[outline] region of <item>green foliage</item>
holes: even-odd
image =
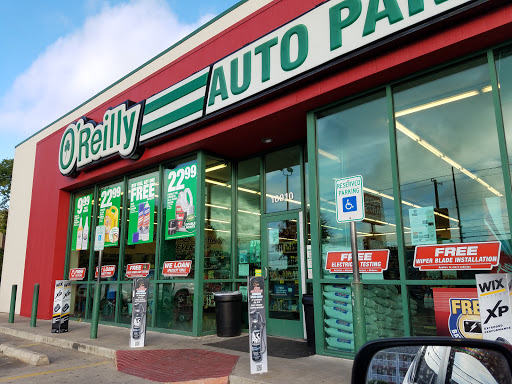
[[[13,163],[13,159],[5,159],[0,162],[0,211],[8,210],[8,207],[10,196],[12,177]]]

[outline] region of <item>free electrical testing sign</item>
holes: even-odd
[[[363,177],[359,175],[348,177],[335,180],[336,217],[337,223],[342,223],[352,221],[359,221],[364,220],[365,215],[364,211],[363,188]]]

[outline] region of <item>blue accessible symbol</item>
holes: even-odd
[[[350,197],[346,197],[342,198],[343,213],[344,212],[350,212],[357,211],[357,197],[355,196],[348,196]]]

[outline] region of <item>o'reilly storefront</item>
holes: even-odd
[[[313,293],[317,353],[352,356],[354,333],[351,301],[350,232],[348,223],[340,223],[336,186],[337,180],[356,175],[363,176],[365,219],[355,225],[365,292],[366,338],[446,334],[479,338],[478,333],[464,327],[463,319],[476,321],[475,307],[447,305],[452,300],[472,300],[476,273],[507,272],[512,268],[509,217],[512,212],[509,142],[512,132],[512,47],[504,37],[512,26],[511,7],[501,1],[363,2],[346,0],[312,4],[299,12],[289,0],[271,4],[246,23],[262,32],[255,41],[240,23],[235,29],[244,37],[237,47],[217,58],[210,50],[233,40],[230,34],[220,36],[204,54],[190,55],[194,66],[187,72],[179,62],[92,111],[91,118],[75,119],[49,139],[40,142],[36,157],[53,160],[52,167],[34,178],[34,187],[60,198],[50,204],[62,208],[52,217],[62,230],[54,240],[66,256],[48,256],[63,267],[52,279],[73,278],[72,318],[90,320],[98,255],[93,249],[94,227],[105,224],[108,234],[102,262],[100,321],[128,326],[131,318],[131,272],[138,267],[149,270],[150,283],[147,325],[154,330],[197,336],[216,332],[213,292],[246,289],[247,279],[260,269],[266,281],[266,333],[299,339],[304,336],[302,295]],[[35,264],[26,263],[24,292],[35,282]],[[163,81],[171,70],[188,74],[173,81]],[[247,308],[242,308],[243,328],[248,329]],[[45,215],[33,202],[34,219]],[[265,18],[272,20],[273,32],[263,27]],[[35,248],[28,242],[27,261]],[[41,231],[41,223],[30,226]]]

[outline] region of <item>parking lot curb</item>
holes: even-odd
[[[7,344],[0,344],[0,352],[9,357],[15,358],[29,364],[37,366],[44,365],[49,365],[49,360],[47,355],[20,348],[15,347]]]
[[[0,333],[36,342],[43,343],[63,348],[77,350],[77,351],[91,354],[108,358],[114,360],[115,358],[116,350],[108,348],[67,340],[61,339],[55,337],[38,335],[28,332],[4,327],[0,327]]]

